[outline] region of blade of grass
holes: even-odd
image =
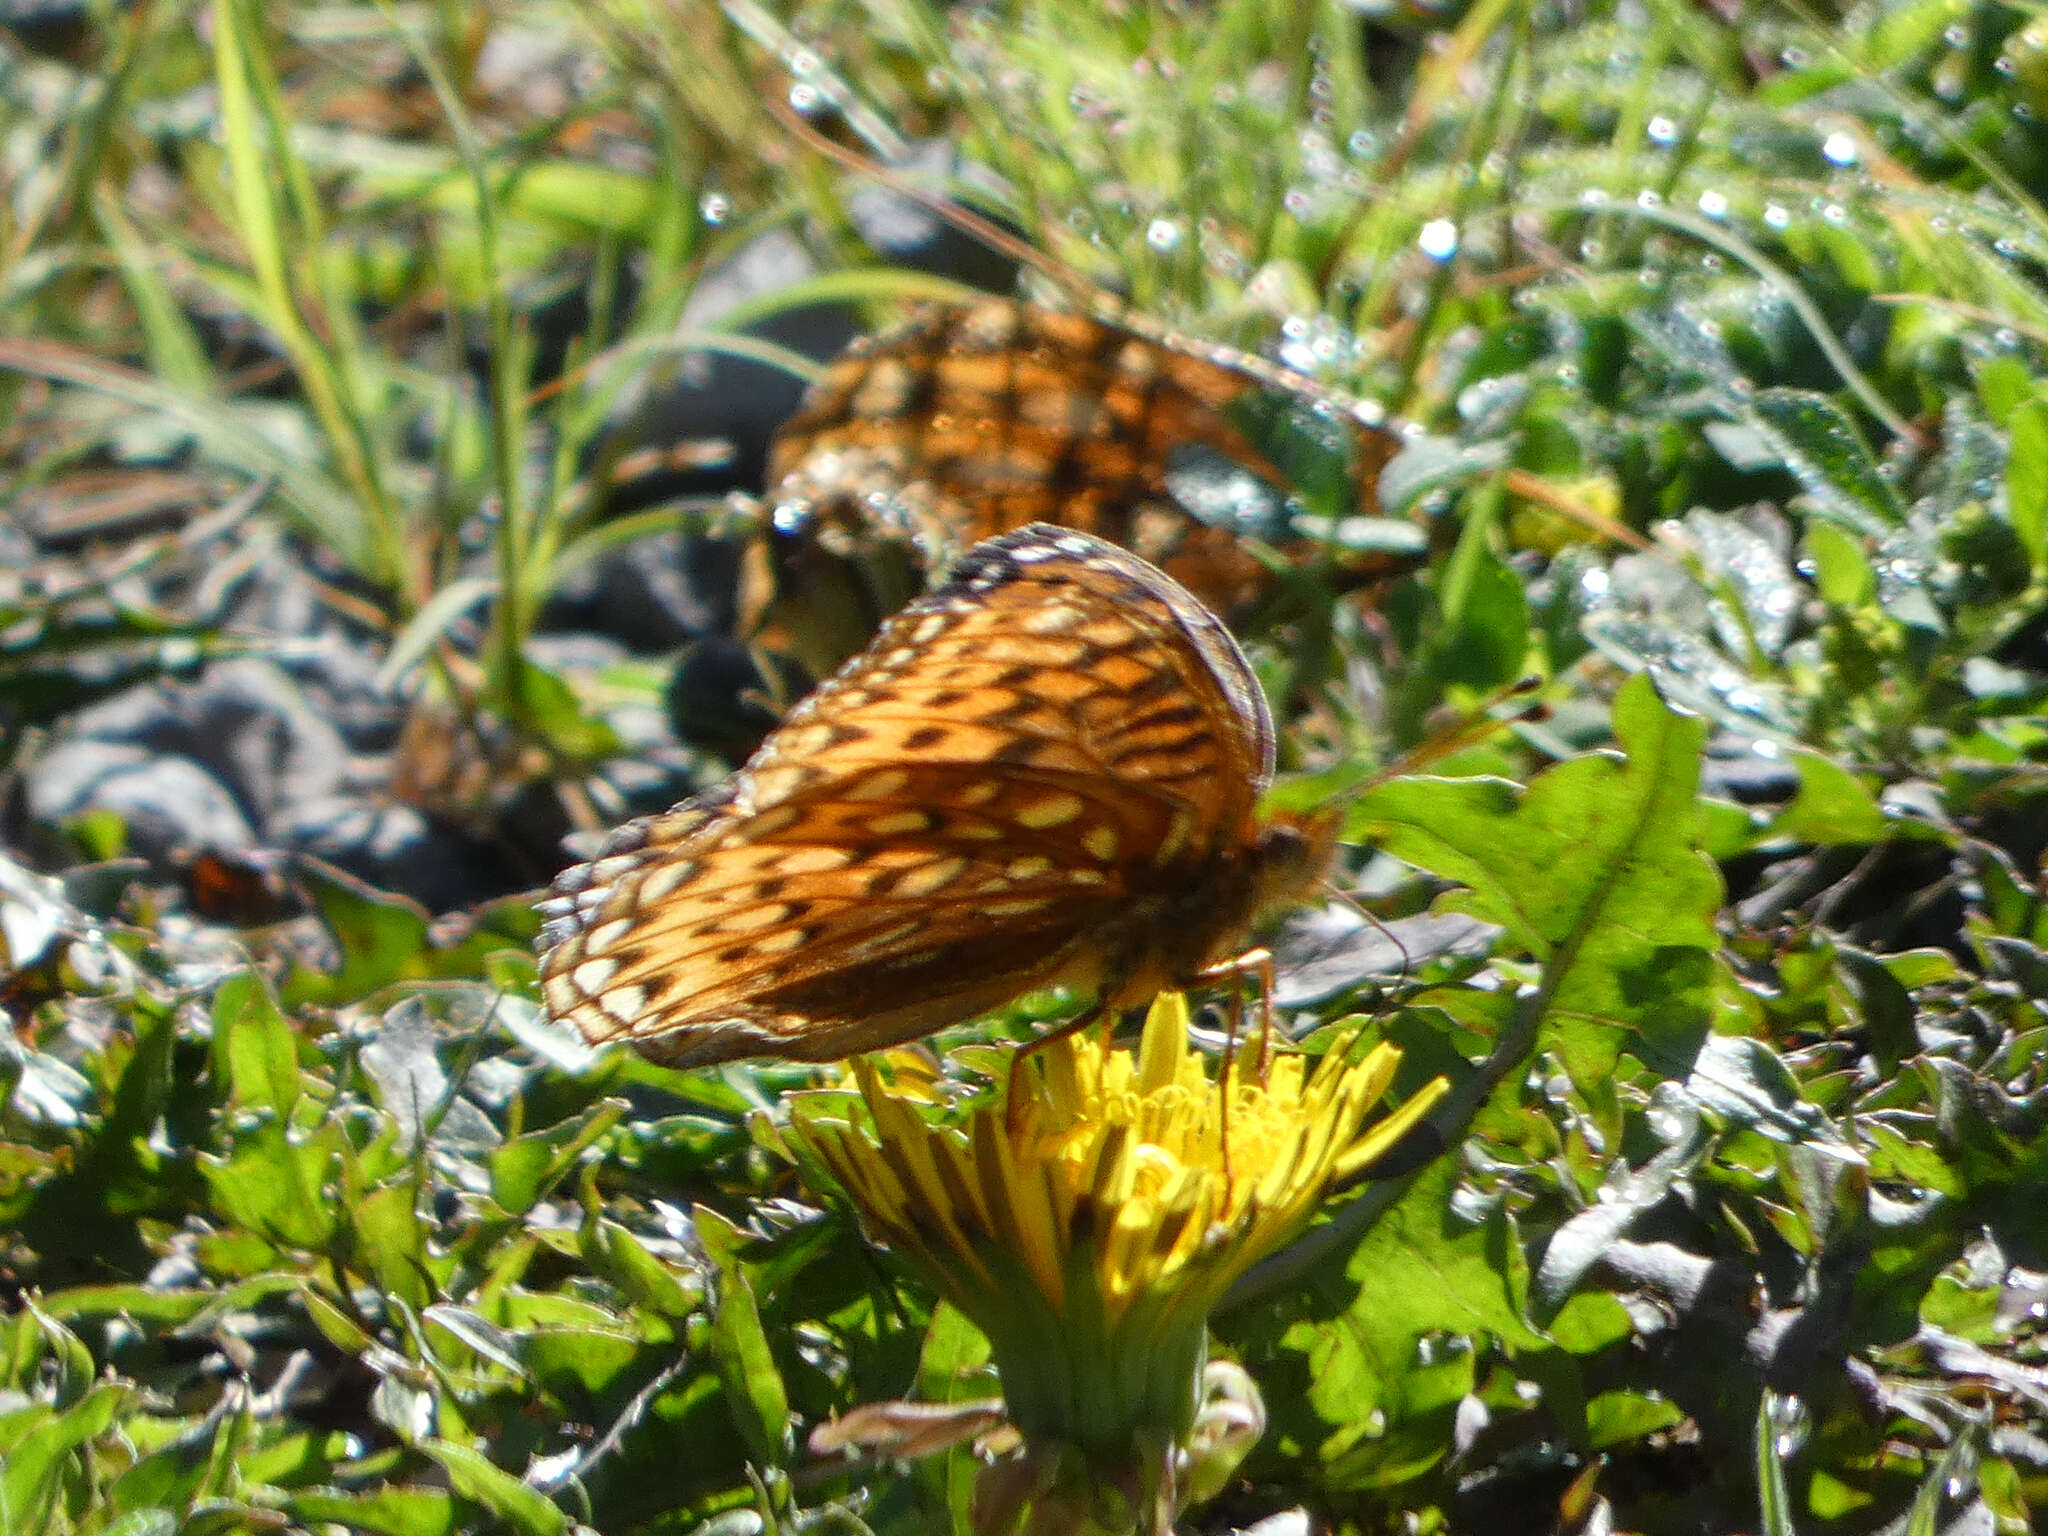
[[[367,560],[358,560],[364,575],[395,590],[403,606],[415,606],[420,599],[404,537],[369,444],[360,412],[353,407],[332,355],[314,337],[301,316],[289,276],[291,253],[267,166],[272,157],[286,165],[288,182],[296,162],[286,139],[272,132],[268,152],[260,142],[250,54],[263,44],[244,0],[223,0],[214,10],[215,63],[223,136],[239,233],[264,299],[262,318],[284,346],[344,481],[368,513]]]

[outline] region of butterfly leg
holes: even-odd
[[[1016,1131],[1023,1101],[1019,1095],[1020,1072],[1028,1058],[1056,1041],[1073,1035],[1112,1016],[1110,1006],[1105,1000],[1092,1006],[1073,1019],[1020,1045],[1012,1055],[1005,1087],[1007,1130]]]
[[[1267,948],[1257,947],[1233,958],[1206,967],[1189,980],[1195,984],[1210,984],[1228,979],[1236,983],[1239,989],[1235,996],[1230,1039],[1234,1043],[1242,1002],[1242,983],[1246,977],[1257,977],[1261,1002],[1261,1032],[1260,1067],[1262,1072],[1269,1063],[1276,1022],[1274,999],[1276,984],[1273,956]]]

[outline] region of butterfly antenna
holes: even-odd
[[[1412,965],[1412,958],[1398,937],[1391,928],[1352,894],[1332,885],[1329,889],[1330,896],[1357,915],[1374,928],[1393,946],[1401,958],[1400,979],[1406,980]]]
[[[771,94],[766,99],[767,108],[793,138],[811,150],[921,206],[992,250],[1040,273],[1080,303],[1091,309],[1116,300],[1070,267],[1045,254],[990,219],[855,150],[831,140],[785,102]]]

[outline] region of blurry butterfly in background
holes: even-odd
[[[1228,630],[1174,579],[1129,552],[1089,534],[1035,523],[974,547],[941,586],[891,618],[871,645],[794,709],[732,780],[672,810],[622,827],[593,861],[565,872],[544,908],[542,986],[548,1011],[596,1043],[623,1039],[667,1064],[695,1065],[759,1054],[822,1061],[914,1039],[1054,984],[1097,997],[1097,1010],[1121,1009],[1230,960],[1257,917],[1316,888],[1334,855],[1335,811],[1262,820],[1257,807],[1274,769],[1274,724],[1258,683]]]
[[[1261,543],[1291,566],[1315,566],[1338,591],[1385,580],[1418,564],[1424,540],[1418,527],[1369,519],[1387,546],[1343,551],[1302,531],[1290,498],[1307,478],[1337,478],[1324,497],[1352,527],[1367,527],[1377,474],[1401,439],[1372,420],[1370,408],[1266,359],[1167,333],[1134,316],[1095,317],[991,298],[924,308],[899,327],[857,342],[827,367],[799,410],[775,435],[768,462],[769,529],[750,551],[742,591],[742,634],[824,676],[866,642],[880,623],[972,544],[1037,521],[1079,528],[1132,551],[1165,571],[1229,624],[1239,624],[1275,592],[1276,575],[1253,548]]]

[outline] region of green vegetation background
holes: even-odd
[[[2020,1532],[2048,1490],[2047,992],[2048,630],[2048,26],[2022,4],[1480,4],[1441,11],[1305,0],[807,4],[272,5],[139,0],[0,47],[0,472],[17,498],[75,466],[185,460],[268,495],[254,523],[379,621],[388,686],[441,701],[567,784],[618,747],[605,709],[659,688],[652,669],[587,698],[535,663],[526,641],[565,574],[684,511],[602,520],[584,472],[616,401],[698,347],[778,357],[745,323],[826,296],[887,308],[948,285],[876,265],[844,213],[855,179],[801,147],[767,103],[784,97],[880,155],[901,136],[948,135],[1008,189],[948,187],[1188,333],[1287,352],[1425,427],[1381,483],[1382,512],[1427,524],[1435,553],[1369,627],[1332,620],[1333,673],[1379,689],[1289,740],[1304,800],[1413,745],[1437,708],[1539,674],[1551,719],[1358,804],[1365,882],[1382,916],[1469,912],[1490,936],[1317,1006],[1358,1010],[1461,1092],[1463,1145],[1419,1172],[1369,1186],[1216,1319],[1217,1341],[1261,1382],[1274,1421],[1236,1488],[1190,1524],[1219,1531],[1299,1506],[1333,1529]],[[971,1454],[852,1469],[807,1457],[807,1426],[862,1401],[983,1395],[978,1339],[792,1180],[764,1127],[801,1072],[771,1065],[683,1075],[577,1049],[535,1022],[530,912],[514,898],[451,926],[307,864],[317,943],[197,924],[105,863],[122,830],[94,818],[37,875],[0,865],[0,1085],[0,1531],[99,1532],[964,1530]],[[289,640],[195,629],[122,582],[0,578],[0,772],[110,683]],[[819,274],[690,332],[677,323],[702,273],[776,227],[816,253]],[[1763,810],[1737,805],[1702,753],[1714,732],[1762,742],[1797,792]],[[588,311],[554,385],[531,388],[540,313],[568,293]],[[528,46],[531,91],[478,83],[488,43]],[[222,363],[222,332],[256,338],[261,367]]]

